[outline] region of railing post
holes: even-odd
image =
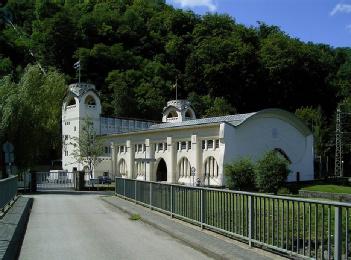
[[[200,217],[201,225],[201,229],[204,229],[204,190],[205,189],[201,188],[200,193]]]
[[[152,184],[150,181],[150,192],[149,190],[150,194],[149,193],[150,197],[149,200],[150,204],[149,202],[151,211],[152,209]]]
[[[170,217],[173,218],[173,185],[171,185],[170,188],[170,214],[171,212]]]
[[[249,221],[248,225],[249,233],[248,231],[249,246],[252,247],[252,241],[254,233],[254,201],[251,194],[250,196],[249,194],[248,199],[249,216],[248,221]]]
[[[135,195],[134,193],[135,197],[134,195],[135,203],[136,205],[137,203],[137,180],[133,181],[135,182],[134,185],[134,189]]]
[[[335,206],[335,212],[334,231],[334,237],[335,235],[334,242],[334,258],[335,260],[339,260],[341,259],[342,251],[342,207],[338,206]]]
[[[123,194],[125,198],[126,196],[126,180],[124,179],[123,178],[124,182],[124,193]]]

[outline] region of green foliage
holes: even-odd
[[[255,167],[251,160],[247,158],[244,158],[229,164],[225,165],[224,169],[224,173],[226,178],[226,186],[230,189],[250,191],[255,190],[255,172],[254,167]]]
[[[141,216],[138,214],[132,214],[129,218],[129,220],[136,221],[137,221],[141,220]]]
[[[66,90],[66,84],[63,75],[51,69],[45,76],[37,66],[28,66],[26,69],[19,82],[15,82],[9,76],[5,77],[0,80],[0,142],[8,140],[15,145],[15,164],[22,167],[34,165],[53,156],[57,157],[60,155],[55,151],[60,151],[61,141],[61,123],[60,121],[62,100]]]
[[[295,115],[299,118],[310,128],[314,135],[314,144],[316,152],[318,155],[322,155],[322,154],[325,149],[326,142],[327,126],[325,125],[325,121],[322,114],[321,108],[319,106],[317,109],[310,107],[301,107],[295,111]]]
[[[276,193],[280,187],[284,184],[288,176],[289,172],[288,165],[288,161],[276,151],[270,151],[263,156],[263,158],[258,161],[256,167],[256,184],[258,188],[261,192]]]

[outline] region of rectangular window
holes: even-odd
[[[167,150],[167,143],[164,143],[164,150]]]
[[[219,139],[215,140],[215,148],[219,148],[219,140],[217,140]]]
[[[143,146],[142,144],[138,144],[138,152],[142,152]]]
[[[191,141],[188,141],[188,148],[190,151],[191,147]]]
[[[213,148],[213,140],[207,140],[207,148],[209,149]]]
[[[177,142],[177,150],[181,150],[180,142]]]
[[[143,151],[146,152],[146,144],[143,144]]]
[[[186,142],[184,141],[182,142],[181,143],[181,150],[185,150],[186,148]]]
[[[120,146],[120,152],[124,152],[124,146]]]
[[[109,150],[108,147],[105,147],[105,154],[109,154]]]
[[[65,140],[68,140],[68,137],[70,136],[66,135],[65,136]]]
[[[159,143],[158,145],[158,149],[159,151],[163,150],[163,143]]]
[[[202,142],[202,149],[205,149],[206,147],[206,141],[204,139]]]

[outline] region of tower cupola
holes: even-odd
[[[196,116],[194,110],[191,105],[190,101],[186,100],[172,100],[167,102],[167,106],[163,108],[163,115],[162,122],[181,122],[189,120],[196,119]]]

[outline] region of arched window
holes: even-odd
[[[190,177],[191,175],[191,166],[187,158],[186,159],[185,157],[181,159],[178,164],[178,174],[179,178]]]
[[[145,172],[145,163],[140,161],[138,161],[137,163],[136,161],[135,167],[137,176],[144,176]]]
[[[211,156],[206,159],[204,167],[205,170],[204,175],[205,173],[205,177],[218,177],[218,173],[219,169],[218,165],[214,157]]]
[[[170,111],[167,116],[167,118],[173,118],[178,116],[177,112],[175,111]]]
[[[74,97],[71,97],[68,99],[67,106],[72,106],[76,105],[76,102]]]
[[[96,103],[95,99],[91,96],[89,96],[91,95],[87,96],[85,100],[85,104],[89,106],[95,106],[96,104]]]
[[[119,168],[119,172],[121,175],[122,176],[126,176],[127,174],[126,163],[124,159],[121,159],[118,166]]]
[[[280,148],[276,148],[273,150],[282,156],[291,164],[291,161],[287,154],[286,155],[285,151]]]

